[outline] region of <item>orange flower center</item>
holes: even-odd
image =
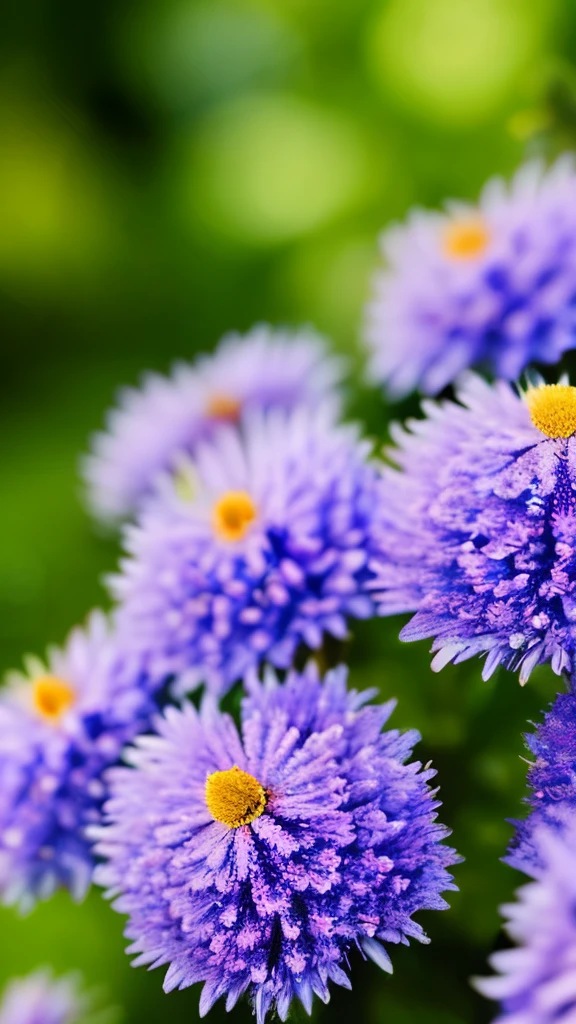
[[[210,418],[236,423],[239,421],[241,412],[241,405],[240,401],[232,396],[222,393],[220,394],[216,393],[209,399],[206,410],[207,414]]]
[[[64,714],[74,705],[76,698],[74,690],[63,680],[55,676],[46,675],[36,679],[33,684],[32,696],[34,709],[44,719],[52,723],[58,723]]]
[[[472,217],[468,219],[456,220],[445,229],[443,240],[443,249],[446,256],[454,260],[472,260],[480,256],[486,249],[490,241],[490,232],[484,221],[479,217]]]
[[[206,802],[212,817],[233,829],[249,824],[261,815],[265,809],[267,797],[264,788],[252,775],[235,766],[227,770],[214,772],[206,778]]]
[[[576,432],[576,387],[560,384],[550,384],[532,388],[527,391],[525,397],[533,424],[544,434],[550,438],[567,438]]]
[[[213,512],[213,525],[216,535],[227,541],[237,541],[243,539],[246,535],[257,514],[256,508],[249,494],[244,491],[228,491],[216,502]]]

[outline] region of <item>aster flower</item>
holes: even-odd
[[[314,411],[301,407],[287,414],[280,409],[247,417],[242,438],[233,428],[223,428],[211,443],[198,445],[191,492],[187,496],[168,479],[143,513],[139,524],[126,530],[127,559],[120,575],[111,580],[112,593],[121,602],[117,626],[127,651],[144,662],[152,687],[175,675],[180,693],[202,682],[221,692],[264,659],[279,667],[289,667],[300,643],[318,649],[325,633],[341,638],[347,636],[347,618],[365,618],[374,613],[374,601],[362,588],[371,574],[368,568],[378,499],[378,472],[367,460],[371,445],[359,440],[355,427],[335,426],[326,407]]]
[[[367,339],[371,354],[370,375],[375,382],[383,383],[391,396],[398,398],[418,387],[430,395],[438,392],[466,368],[480,365],[498,377],[515,380],[530,363],[553,363],[576,344],[576,171],[572,159],[563,157],[548,171],[541,162],[531,162],[519,170],[508,188],[501,179],[488,181],[477,205],[450,202],[443,213],[414,210],[405,225],[393,227],[382,236],[381,245],[386,266],[375,279],[375,294],[368,310]]]
[[[434,670],[480,653],[487,653],[483,676],[487,679],[499,664],[520,672],[520,683],[525,683],[536,664],[549,661],[557,674],[573,672],[576,631],[576,437],[576,389],[567,384],[541,385],[519,395],[504,381],[491,386],[470,374],[457,393],[461,404],[425,402],[426,419],[395,430],[396,449],[390,455],[399,468],[385,471],[382,483],[382,526],[376,583],[371,584],[380,595],[380,613],[417,612],[400,634],[405,641],[434,637]]]
[[[0,1024],[84,1024],[90,1003],[80,991],[79,978],[75,975],[54,979],[50,971],[42,969],[26,977],[12,980],[5,990],[0,1006]]]
[[[576,814],[576,694],[571,692],[558,695],[535,733],[525,737],[528,748],[534,759],[529,768],[527,781],[531,791],[528,801],[532,808],[527,820],[515,822],[517,830],[506,859],[509,864],[532,875],[538,864],[538,850],[534,841],[534,834],[544,824],[557,830],[563,830]]]
[[[357,947],[387,972],[392,968],[384,944],[428,939],[412,915],[420,910],[445,908],[440,892],[454,887],[446,868],[458,859],[441,841],[449,833],[434,820],[438,802],[428,784],[435,772],[407,761],[419,734],[381,731],[394,705],[365,706],[374,693],[347,692],[345,668],[330,671],[322,683],[313,664],[301,675],[291,672],[281,685],[270,669],[263,685],[253,675],[241,710],[241,736],[230,717],[219,712],[208,694],[199,713],[190,705],[169,709],[157,724],[159,736],[141,738],[127,757],[134,767],[113,769],[106,827],[98,829],[98,852],[105,860],[95,875],[120,913],[130,915],[126,932],[136,965],[169,966],[164,983],[166,991],[204,981],[199,1010],[202,1016],[224,994],[228,1010],[246,992],[254,1003],[258,1024],[274,1005],[283,1021],[295,996],[310,1013],[314,993],[327,1003],[329,981],[350,988],[348,954]]]
[[[506,931],[519,948],[500,951],[491,956],[490,964],[498,973],[495,977],[476,980],[477,989],[489,998],[501,1001],[501,1011],[494,1024],[571,1024],[576,1018],[576,828],[573,821],[571,830],[563,834],[543,827],[534,834],[542,867],[535,880],[518,891],[516,903],[504,906],[502,911],[507,920]]]
[[[118,761],[123,745],[148,723],[151,709],[143,691],[125,680],[127,666],[117,653],[104,616],[94,612],[85,630],[74,629],[63,650],[50,649],[46,666],[36,658],[26,660],[26,674],[12,673],[0,695],[0,894],[6,903],[18,903],[25,911],[38,899],[48,898],[57,887],[68,887],[75,899],[82,899],[91,881],[93,858],[86,831],[88,825],[99,821],[106,790],[102,777],[103,770]]]
[[[334,417],[340,409],[336,391],[343,371],[340,361],[328,355],[325,340],[309,328],[294,330],[276,329],[261,325],[254,328],[243,337],[234,333],[225,336],[213,354],[201,356],[193,363],[178,363],[168,378],[158,374],[146,374],[140,388],[123,389],[116,407],[108,413],[106,430],[93,438],[91,454],[84,459],[83,473],[87,487],[89,504],[96,517],[107,522],[131,516],[138,508],[143,497],[150,492],[159,473],[166,470],[178,470],[183,458],[192,454],[198,441],[211,436],[224,423],[238,424],[245,410],[279,407],[290,409],[297,404],[315,405],[331,396]]]

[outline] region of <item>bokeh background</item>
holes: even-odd
[[[510,172],[527,153],[551,155],[576,141],[576,5],[567,0],[101,0],[19,0],[0,14],[0,663],[3,670],[20,663],[22,652],[41,651],[106,598],[100,580],[117,559],[116,541],[96,533],[83,510],[77,475],[78,457],[121,383],[134,383],[144,368],[167,369],[172,361],[212,347],[222,332],[264,320],[282,324],[315,323],[351,361],[350,415],[363,417],[370,435],[384,439],[388,419],[416,410],[415,401],[393,410],[361,384],[358,337],[381,227],[414,204],[435,205],[446,196],[474,197],[486,176]],[[482,684],[477,662],[432,675],[426,645],[402,646],[396,621],[357,626],[350,648],[353,684],[399,698],[394,724],[422,730],[421,758],[436,762],[444,803],[442,813],[466,862],[456,870],[460,891],[445,914],[421,915],[433,944],[393,951],[393,978],[355,958],[352,993],[335,991],[330,1007],[314,1009],[317,1021],[359,1020],[366,1024],[474,1024],[492,1019],[494,1010],[467,985],[471,974],[484,972],[486,955],[502,942],[497,909],[522,879],[499,861],[512,830],[505,820],[521,813],[525,771],[521,734],[553,696],[556,683],[547,669],[538,671],[524,691],[506,672]],[[160,972],[133,971],[123,951],[122,922],[95,892],[80,909],[62,895],[22,920],[12,910],[0,910],[0,981],[49,962],[59,971],[78,969],[118,1007],[124,1023],[197,1020],[198,990],[163,996]],[[240,1024],[251,1019],[247,1005],[233,1014]],[[226,1016],[219,1006],[210,1015],[216,1023]]]

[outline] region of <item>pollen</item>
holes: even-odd
[[[249,494],[244,491],[228,491],[216,502],[213,512],[213,525],[216,535],[227,541],[237,541],[243,539],[246,535],[257,514],[256,508]]]
[[[71,686],[58,677],[46,675],[38,678],[33,682],[32,698],[34,708],[39,715],[47,721],[55,724],[59,722],[63,715],[74,705],[76,698],[74,691]]]
[[[532,388],[526,392],[525,397],[532,422],[541,432],[550,438],[568,438],[576,432],[576,387],[562,384],[550,384]]]
[[[490,232],[484,221],[479,216],[466,219],[459,219],[450,224],[445,231],[443,241],[444,254],[451,259],[464,261],[476,259],[485,251],[490,241]]]
[[[255,777],[234,765],[231,769],[215,772],[207,776],[206,785],[206,802],[212,817],[233,829],[249,824],[261,815],[265,809],[267,798],[265,790]]]
[[[213,419],[235,423],[239,422],[241,411],[241,402],[232,396],[224,393],[216,393],[211,396],[208,402],[206,410],[207,416]]]

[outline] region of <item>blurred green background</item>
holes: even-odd
[[[121,382],[135,382],[143,368],[167,369],[173,360],[213,346],[222,332],[261,320],[291,324],[313,321],[357,367],[359,326],[381,227],[414,204],[435,205],[445,196],[474,197],[488,175],[511,172],[526,153],[552,154],[571,145],[575,136],[576,6],[566,0],[110,0],[81,4],[68,0],[21,0],[0,14],[0,304],[2,356],[0,419],[0,662],[6,669],[64,635],[94,605],[106,600],[99,580],[117,559],[114,541],[96,534],[82,508],[76,470],[78,456]],[[485,971],[485,957],[501,940],[497,908],[522,879],[499,861],[511,831],[504,818],[520,814],[525,772],[521,733],[556,692],[550,672],[541,669],[523,692],[509,673],[482,684],[478,662],[432,675],[426,645],[401,646],[396,622],[371,622],[356,629],[350,652],[355,686],[378,685],[383,696],[400,698],[393,724],[422,730],[421,759],[435,759],[444,801],[442,813],[466,862],[456,871],[461,890],[448,913],[421,915],[433,944],[393,951],[393,978],[355,958],[352,994],[337,990],[329,1007],[316,1006],[316,1020],[356,1020],[371,1024],[474,1024],[492,1019],[494,1009],[469,989],[468,977]],[[160,972],[132,971],[123,950],[122,923],[96,893],[79,909],[63,895],[21,920],[10,909],[0,912],[1,945],[0,980],[49,962],[59,971],[78,968],[122,1010],[124,1023],[197,1020],[198,990],[163,997]],[[351,393],[350,412],[363,417],[371,434],[384,438],[388,417],[415,410],[415,402],[388,411],[378,395],[357,387]],[[233,1014],[240,1023],[251,1018],[244,1005]],[[220,1005],[210,1019],[225,1019]]]

